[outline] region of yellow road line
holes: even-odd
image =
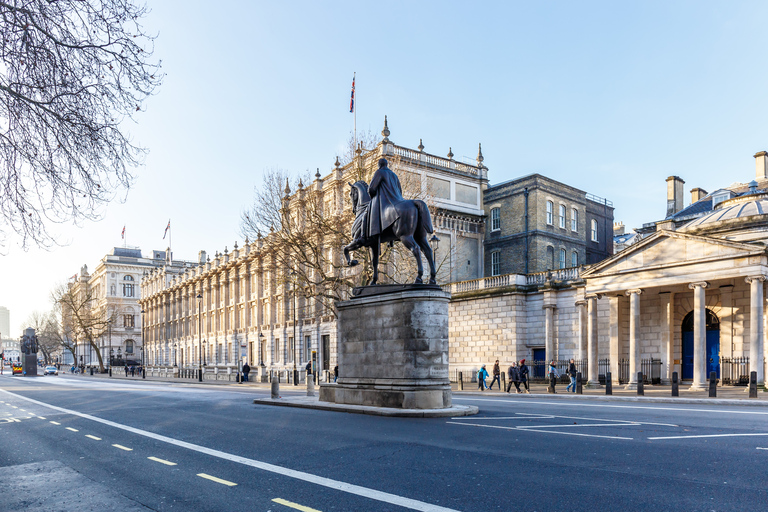
[[[101,438],[91,435],[86,435],[84,436],[95,440],[102,440]]]
[[[113,444],[112,446],[126,451],[133,451],[133,449],[117,444]]]
[[[54,421],[50,421],[51,424],[58,425],[62,425],[59,423]]]
[[[74,432],[78,432],[79,430],[69,427],[66,427],[66,429]]]
[[[236,483],[221,479],[204,473],[199,473],[201,474],[197,474],[197,476],[228,486],[234,486],[238,485]]]
[[[276,498],[271,500],[272,501],[285,506],[299,510],[303,512],[321,512],[319,510],[288,501],[280,498]]]
[[[162,459],[154,457],[148,457],[149,460],[152,460],[166,465],[173,466],[177,465],[177,463],[172,462]]]

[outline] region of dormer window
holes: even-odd
[[[712,196],[712,206],[713,208],[718,204],[726,200],[730,199],[730,194],[727,192],[722,193],[716,194]]]

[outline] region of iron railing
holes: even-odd
[[[750,368],[749,361],[749,357],[720,357],[720,373],[722,385],[747,386],[749,383]]]

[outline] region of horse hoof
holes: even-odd
[[[429,281],[429,284],[432,285],[436,285],[436,280],[435,278],[431,278]]]
[[[417,278],[414,283],[415,284],[423,284],[423,280],[421,278]]]
[[[349,262],[349,266],[352,267],[357,266],[359,264],[358,260],[353,260]]]

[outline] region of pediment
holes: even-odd
[[[649,237],[590,268],[581,275],[586,278],[594,278],[606,275],[674,266],[729,260],[764,254],[766,250],[764,246],[668,231],[660,231]]]

